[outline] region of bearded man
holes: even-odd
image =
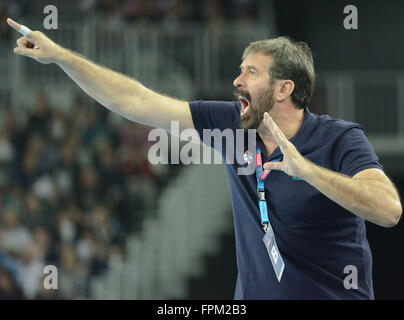
[[[256,129],[255,174],[237,175],[237,169],[241,163],[226,164],[231,191],[235,231],[238,274],[234,299],[374,299],[372,280],[372,256],[366,236],[365,220],[387,228],[397,224],[403,212],[397,189],[385,173],[361,125],[311,113],[308,106],[314,89],[315,75],[312,54],[307,45],[284,37],[253,42],[244,51],[239,75],[234,81],[236,101],[229,102],[211,101],[183,101],[156,93],[130,78],[96,64],[76,53],[60,46],[38,31],[32,31],[8,18],[9,25],[25,35],[18,40],[14,52],[34,59],[41,63],[55,63],[88,94],[105,107],[133,121],[168,130],[172,121],[179,121],[180,129],[195,128],[202,138],[204,129]]]

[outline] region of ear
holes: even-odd
[[[281,102],[290,97],[294,89],[294,82],[291,80],[279,80],[276,85],[275,88],[275,97],[276,101]]]

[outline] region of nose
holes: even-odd
[[[238,88],[240,87],[244,88],[246,85],[246,83],[242,72],[239,76],[234,79],[233,83],[234,87]]]

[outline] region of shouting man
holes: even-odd
[[[372,270],[372,256],[366,236],[365,220],[387,228],[397,224],[402,214],[402,208],[397,189],[386,175],[360,125],[311,113],[308,105],[314,89],[315,75],[312,54],[307,45],[284,37],[253,42],[244,51],[239,75],[234,81],[236,100],[232,102],[182,101],[156,93],[128,77],[93,63],[80,55],[56,44],[39,31],[32,31],[8,18],[8,25],[25,35],[18,39],[14,53],[32,58],[43,64],[55,63],[89,95],[108,109],[136,122],[169,130],[171,121],[179,121],[180,129],[195,128],[202,138],[203,129],[256,129],[255,174],[237,175],[236,164],[226,164],[231,189],[235,231],[238,273],[235,299],[373,299]],[[349,286],[345,283],[347,269],[355,273],[354,283]]]

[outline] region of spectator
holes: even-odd
[[[19,284],[23,291],[25,297],[29,299],[34,299],[38,294],[40,289],[43,273],[44,267],[44,263],[41,245],[38,243],[33,242],[26,248],[23,254],[21,261],[21,265],[19,271]]]
[[[17,256],[21,255],[27,249],[29,245],[31,240],[31,236],[28,229],[20,223],[20,213],[12,206],[5,208],[3,220],[3,225],[4,225],[2,237],[2,243],[5,250]]]
[[[18,287],[14,278],[13,277],[12,273],[7,269],[3,267],[0,267],[0,300],[19,300],[24,299],[24,296],[22,290]]]
[[[82,264],[78,261],[76,253],[73,247],[69,245],[65,244],[60,247],[61,257],[60,266],[58,274],[59,285],[62,291],[63,289],[62,296],[65,299],[81,298],[85,296],[86,288],[86,278],[88,271],[84,264]]]
[[[30,117],[27,124],[26,130],[30,133],[37,132],[44,136],[48,135],[50,125],[51,115],[49,108],[50,108],[47,96],[44,91],[39,91],[36,97],[34,111]]]

